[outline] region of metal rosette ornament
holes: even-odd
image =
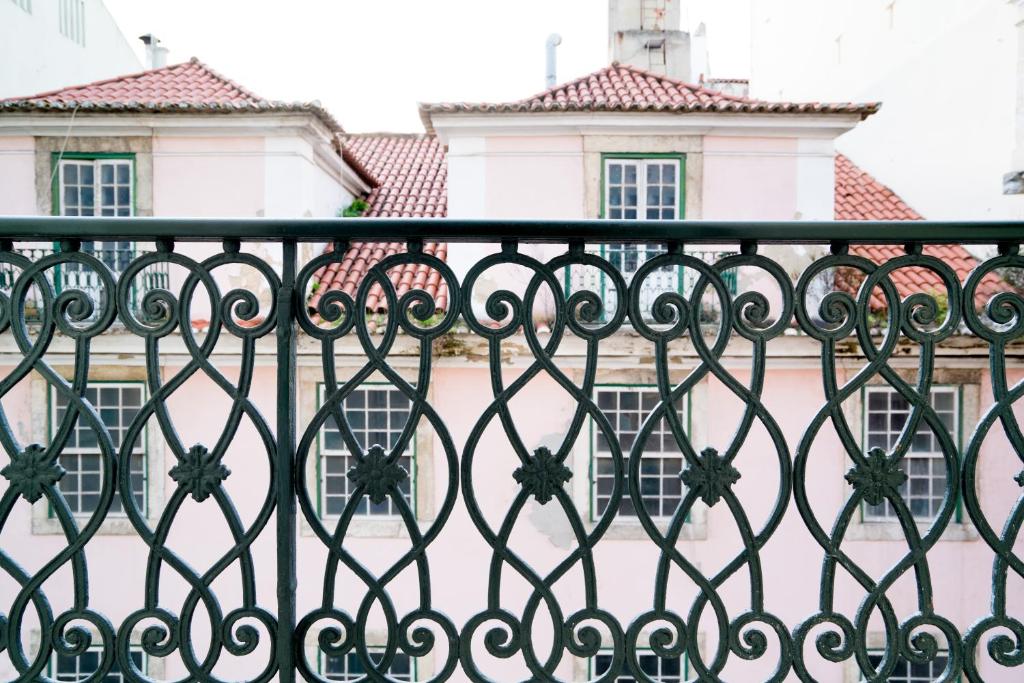
[[[67,546],[41,564],[35,572],[26,571],[8,551],[0,551],[0,567],[19,587],[10,605],[4,607],[0,623],[0,649],[5,649],[21,680],[50,681],[48,665],[53,654],[74,658],[91,648],[99,648],[98,670],[109,671],[115,659],[115,628],[105,616],[91,609],[88,591],[89,566],[85,548],[101,526],[115,492],[116,449],[96,410],[84,397],[90,362],[89,351],[92,341],[110,327],[116,315],[114,275],[106,264],[82,250],[80,240],[62,239],[59,252],[32,261],[13,252],[13,244],[5,240],[0,247],[0,264],[20,270],[8,296],[0,296],[3,308],[0,329],[11,332],[22,358],[0,382],[0,398],[6,396],[32,372],[40,374],[50,389],[66,400],[68,408],[47,445],[20,443],[4,410],[0,405],[0,441],[10,461],[0,472],[8,484],[0,501],[0,531],[9,523],[15,505],[45,500],[59,524]],[[58,458],[77,422],[96,433],[102,464],[97,509],[85,520],[75,520],[71,509],[57,485],[66,473]],[[72,341],[75,361],[69,381],[44,358],[58,334]],[[59,576],[69,577],[74,587],[72,607],[55,615],[43,585]],[[78,269],[87,274],[94,285],[88,289],[70,288],[57,293],[53,284],[61,268]],[[39,647],[26,648],[23,628],[30,608],[39,627]],[[27,301],[33,292],[37,298],[36,319],[30,330]],[[69,566],[69,575],[60,571]]]
[[[825,552],[820,584],[819,611],[794,628],[794,667],[802,679],[809,679],[805,648],[807,639],[817,630],[816,650],[823,659],[837,663],[853,658],[862,673],[871,681],[888,680],[901,659],[915,665],[933,662],[942,650],[949,655],[942,681],[955,681],[962,665],[961,643],[956,626],[935,612],[928,554],[954,517],[960,474],[957,445],[930,403],[937,347],[957,331],[962,319],[960,281],[947,263],[923,253],[920,243],[907,244],[904,255],[878,265],[863,257],[849,254],[847,244],[835,243],[831,255],[819,259],[804,271],[797,286],[797,319],[802,330],[821,344],[825,401],[803,433],[794,461],[795,503],[803,522]],[[943,452],[948,484],[939,511],[922,534],[899,490],[906,478],[901,465],[919,428],[932,431]],[[885,502],[892,506],[908,547],[906,553],[876,580],[842,548],[850,526],[864,504],[875,505]],[[864,449],[843,413],[843,403],[879,379],[910,404],[910,413],[897,442],[887,449]],[[835,432],[852,465],[844,476],[851,492],[827,532],[815,514],[807,489],[807,470],[813,446],[826,423]],[[913,293],[901,300],[890,275],[902,267],[928,270],[942,282],[945,307],[937,299],[940,294]],[[855,271],[860,282],[855,297],[842,290],[832,290],[819,299],[816,311],[810,293],[816,280],[833,275],[839,268]],[[901,620],[888,592],[898,580],[912,572],[916,586],[918,611]],[[837,576],[842,569],[866,592],[852,620],[836,604]],[[867,362],[841,384],[837,346],[853,334]],[[908,381],[891,363],[901,344],[917,346],[916,380]],[[884,626],[885,654],[877,668],[869,658],[868,628],[873,616]],[[879,291],[884,302],[882,320],[876,319],[871,300]]]
[[[415,659],[437,651],[439,631],[447,648],[431,680],[447,680],[457,665],[459,649],[458,632],[451,620],[432,605],[428,549],[450,517],[458,492],[458,454],[447,427],[428,400],[432,375],[432,344],[452,328],[459,316],[459,284],[453,272],[443,261],[423,250],[422,242],[411,241],[406,252],[386,257],[370,268],[353,298],[341,290],[330,290],[321,296],[316,310],[299,312],[299,326],[320,342],[325,393],[323,402],[302,434],[298,444],[295,471],[299,509],[329,555],[324,570],[321,606],[300,617],[293,639],[298,649],[315,635],[316,648],[327,657],[342,657],[354,653],[371,680],[389,681],[387,673],[399,651]],[[447,468],[447,491],[434,519],[424,531],[419,527],[413,508],[398,487],[410,474],[397,462],[424,423],[432,429],[442,447]],[[321,429],[330,420],[336,425],[348,452],[353,454],[356,463],[346,474],[353,488],[332,529],[326,526],[310,493],[309,458]],[[375,375],[409,399],[409,418],[392,445],[359,443],[344,409],[346,399]],[[377,505],[390,500],[410,541],[409,547],[378,576],[345,546],[359,504],[366,499]],[[399,297],[388,271],[413,264],[439,272],[449,292],[449,308],[438,317],[436,302],[425,290],[411,289]],[[354,332],[367,362],[344,380],[339,379],[335,364],[336,345]],[[419,359],[415,382],[408,381],[389,359],[400,332],[411,338],[418,348]],[[407,570],[414,572],[418,586],[417,607],[401,615],[387,589]],[[349,245],[339,241],[332,250],[311,260],[297,276],[297,291],[309,292],[311,279],[327,265],[341,261]],[[382,614],[387,638],[382,654],[373,659],[367,646],[372,611]],[[380,328],[365,315],[370,292],[380,290],[390,312]],[[307,681],[326,681],[315,663],[300,654],[296,667]],[[361,596],[354,615],[335,606],[337,598]],[[356,592],[338,578],[342,566],[363,585]]]
[[[572,244],[568,252],[545,263],[519,252],[517,243],[506,240],[501,252],[479,260],[463,280],[463,316],[471,331],[487,340],[492,400],[475,423],[462,454],[462,492],[470,518],[492,551],[488,578],[487,609],[474,615],[462,629],[460,661],[468,678],[480,682],[492,680],[478,663],[474,637],[483,630],[483,646],[489,656],[507,660],[520,655],[533,680],[559,681],[555,673],[567,653],[576,658],[591,658],[603,649],[611,652],[614,666],[596,680],[614,681],[625,655],[624,633],[618,619],[598,605],[598,575],[592,551],[609,527],[624,493],[624,465],[621,450],[613,452],[615,479],[609,507],[588,532],[566,486],[573,474],[565,462],[588,419],[615,444],[614,428],[593,400],[601,341],[618,330],[625,319],[625,308],[620,306],[602,323],[603,302],[596,292],[583,290],[564,297],[557,273],[572,267],[593,267],[603,274],[619,301],[625,300],[626,286],[621,274],[606,260],[585,252],[582,244]],[[571,398],[575,407],[557,447],[527,443],[514,420],[510,404],[536,377],[546,376]],[[557,505],[571,530],[575,548],[546,573],[541,573],[510,546],[510,539],[530,499],[543,506]],[[500,427],[518,465],[507,476],[518,487],[496,530],[488,521],[474,480],[474,467],[484,433],[492,424]],[[522,295],[502,288],[488,295],[484,309],[491,322],[481,321],[472,306],[474,290],[486,270],[512,265],[531,273]],[[585,343],[585,359],[579,383],[558,367],[554,357],[569,331]],[[506,383],[502,370],[502,343],[521,332],[532,359],[516,378]],[[508,567],[528,584],[530,592],[518,616],[503,605],[503,572]],[[583,579],[583,607],[567,614],[556,593],[559,583],[577,567]],[[536,308],[544,296],[551,296],[554,310],[546,340],[542,338],[534,322]],[[539,618],[551,623],[549,642],[535,643]]]
[[[156,421],[171,457],[167,474],[174,486],[153,527],[142,510],[132,503],[125,506],[125,515],[149,550],[143,607],[128,616],[118,629],[118,658],[125,681],[150,681],[129,656],[133,635],[141,630],[140,648],[150,657],[161,658],[177,655],[189,673],[185,680],[223,681],[215,670],[225,655],[244,659],[258,650],[265,659],[250,680],[264,682],[277,676],[276,618],[257,602],[257,567],[253,559],[252,544],[266,530],[275,506],[277,444],[272,428],[249,397],[253,388],[257,341],[275,330],[276,303],[282,280],[268,263],[253,254],[243,253],[237,240],[224,240],[221,252],[200,262],[176,252],[172,239],[157,240],[157,250],[134,259],[123,272],[116,287],[119,316],[128,331],[144,339],[148,398],[126,429],[118,458],[124,464],[149,421]],[[228,402],[227,417],[219,435],[208,443],[184,443],[168,401],[190,380],[201,377],[222,393]],[[244,423],[252,427],[262,446],[268,484],[254,517],[246,524],[225,484],[232,473],[223,461]],[[204,514],[221,516],[234,543],[201,572],[182,555],[168,545],[172,530],[184,507],[201,504]],[[133,301],[136,279],[155,264],[167,264],[185,275],[177,294],[165,288],[150,289],[137,306]],[[244,268],[257,274],[270,298],[268,310],[262,313],[259,297],[251,289],[235,289],[221,294],[218,272],[228,275]],[[210,358],[227,336],[238,340],[240,358],[238,376],[233,380],[220,371]],[[233,570],[239,572],[241,600],[237,607],[226,611],[213,587],[218,578]],[[160,605],[166,570],[174,572],[189,588],[177,610]],[[161,342],[176,332],[188,356],[176,373],[166,374]],[[203,336],[193,328],[192,319],[197,298],[208,300],[209,323]],[[132,499],[129,467],[119,467],[118,487],[124,500]],[[201,648],[194,635],[198,629],[210,633]],[[205,614],[209,627],[195,622]]]
[[[678,658],[683,652],[701,680],[718,681],[731,653],[744,660],[759,660],[768,653],[770,636],[778,643],[780,655],[768,680],[783,681],[791,668],[791,642],[789,632],[780,619],[765,609],[760,553],[780,524],[791,494],[790,454],[782,431],[761,400],[766,370],[767,342],[784,332],[793,316],[793,285],[784,270],[768,258],[758,255],[755,243],[743,243],[741,253],[710,264],[685,253],[681,244],[671,243],[666,253],[650,260],[639,269],[630,284],[629,313],[635,329],[653,344],[660,402],[642,424],[630,455],[629,479],[634,509],[646,532],[660,550],[652,609],[635,620],[627,634],[627,648],[635,676],[642,680],[652,680],[641,670],[636,653],[643,633],[650,630],[649,645],[661,658]],[[665,422],[686,463],[679,476],[687,490],[663,532],[648,513],[641,497],[640,475],[645,444],[653,429]],[[697,451],[674,405],[711,375],[742,401],[745,407],[732,438],[720,449],[710,445]],[[698,501],[710,508],[722,503],[728,508],[744,545],[718,572],[708,576],[677,549],[679,538]],[[780,479],[775,503],[760,529],[756,529],[733,488],[743,474],[734,464],[756,421],[760,423],[772,441]],[[691,292],[664,292],[656,297],[651,312],[641,310],[644,281],[658,270],[692,268],[699,274]],[[732,297],[722,275],[742,268],[764,272],[780,291],[781,308],[774,315],[766,295],[754,290]],[[745,385],[723,366],[720,360],[734,333],[752,344],[750,379]],[[741,569],[750,574],[750,607],[732,620],[719,588]],[[669,579],[673,568],[680,570],[699,590],[685,617],[669,605]],[[697,365],[678,382],[671,382],[670,344],[685,337],[691,342],[698,357]],[[699,650],[698,627],[709,605],[718,631],[717,646],[707,662]],[[721,314],[709,338],[701,322],[706,292],[711,294]]]

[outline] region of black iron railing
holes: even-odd
[[[66,666],[94,681],[115,670],[128,681],[169,680],[543,680],[852,680],[882,681],[921,669],[938,680],[1010,681],[1024,672],[1022,501],[1024,440],[1015,410],[1024,389],[1024,299],[1019,290],[1024,224],[600,222],[369,220],[213,220],[0,218],[3,495],[0,499],[0,646],[12,680],[55,680]],[[325,285],[310,310],[314,279],[358,241],[406,242],[407,251],[368,266],[354,293]],[[92,511],[68,507],[69,483],[84,489],[89,472],[69,473],[60,459],[73,439],[78,453],[97,454]],[[144,388],[140,409],[113,411],[90,386],[124,374]],[[991,245],[967,276],[930,253],[930,244]],[[113,267],[79,240],[124,240],[156,246]],[[651,244],[628,281],[597,244]],[[860,244],[900,244],[903,253],[880,265],[857,254]],[[490,243],[502,248],[468,263],[456,253],[461,243]],[[918,492],[913,464],[931,453],[927,495]],[[601,287],[567,287],[581,268],[600,274]],[[874,395],[884,396],[883,427],[855,421],[876,408]],[[687,286],[649,284],[669,271],[687,272]],[[127,465],[145,438],[147,476]],[[20,242],[52,242],[57,253],[20,252]],[[709,259],[688,251],[723,244],[733,252]],[[450,242],[447,263],[423,247],[430,241]],[[61,406],[41,428],[36,400]],[[936,386],[978,385],[936,400]],[[101,341],[116,322],[126,347]],[[623,384],[644,385],[626,399]]]
[[[98,300],[103,294],[103,287],[96,272],[77,263],[70,262],[56,266],[45,274],[54,293],[58,295],[63,291],[78,290],[85,292],[92,298]],[[123,241],[113,246],[97,246],[88,242],[81,245],[82,252],[90,254],[103,263],[117,276],[141,253],[137,245],[129,241]],[[153,265],[138,275],[132,285],[130,301],[134,310],[140,301],[150,291],[169,287],[167,264],[162,263]],[[24,314],[27,320],[34,322],[38,321],[43,309],[41,294],[38,288],[32,287],[26,295],[24,303]],[[0,263],[0,291],[10,294],[19,271],[13,263]],[[36,247],[16,249],[16,253],[32,262],[53,254],[56,249]]]

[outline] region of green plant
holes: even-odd
[[[340,211],[339,217],[362,217],[369,208],[369,204],[365,199],[357,198],[346,208]]]

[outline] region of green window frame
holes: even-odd
[[[327,510],[327,496],[347,497],[348,491],[347,470],[351,456],[345,449],[329,448],[326,443],[326,431],[333,422],[333,417],[328,417],[317,433],[316,473],[317,495],[317,514],[322,519],[336,518],[338,514]],[[408,491],[405,496],[416,519],[419,518],[417,502],[417,438],[414,430],[406,451],[399,460],[399,464],[407,465],[408,477]],[[368,519],[397,519],[401,517],[393,508],[393,502],[389,499],[380,505],[388,507],[386,511],[364,498],[355,514],[356,517]],[[404,398],[400,391],[388,382],[364,382],[352,393],[379,390],[394,392]],[[343,485],[344,493],[327,492],[328,477],[337,477]],[[322,382],[317,382],[317,411],[323,406],[326,393],[326,385]],[[329,472],[324,459],[335,456],[342,458],[340,470]],[[398,428],[392,427],[392,417],[389,412],[387,420],[388,424],[386,428],[373,428],[377,431],[384,431],[397,434],[404,428],[405,422]],[[362,429],[368,433],[372,430],[368,425],[364,428],[353,426],[353,430],[357,432]],[[391,444],[381,444],[390,450]]]
[[[888,680],[891,683],[929,683],[939,679],[946,667],[948,660],[948,650],[940,650],[935,659],[926,664],[912,664],[901,658],[892,674]],[[869,649],[868,654],[869,660],[876,669],[884,659],[886,652],[881,649]],[[954,679],[954,683],[959,683],[963,678],[959,675]],[[866,680],[861,672],[857,680],[862,682]]]
[[[348,681],[365,680],[365,672],[353,669],[362,667],[354,650],[336,658],[328,657],[322,650],[318,650],[317,663],[317,669],[320,676],[326,680],[337,681]],[[419,659],[398,651],[387,674],[391,680],[415,682],[419,680]],[[335,672],[328,671],[329,659],[340,659],[344,657],[343,670]],[[407,660],[407,672],[394,671],[395,665],[402,656]],[[383,654],[386,648],[381,647],[368,647],[368,652],[371,656]],[[356,667],[352,666],[354,660]]]
[[[102,647],[91,647],[78,657],[66,657],[54,652],[47,666],[49,679],[62,682],[82,681],[95,672],[98,667],[102,652]],[[144,675],[148,675],[148,656],[140,645],[130,645],[129,654],[135,665]],[[125,677],[121,670],[119,661],[115,658],[111,670],[103,679],[103,683],[124,683]]]
[[[132,418],[130,406],[127,410],[123,407],[106,407],[103,389],[117,389],[120,397],[124,396],[123,389],[139,389],[139,409],[147,403],[148,394],[145,382],[130,380],[92,380],[87,383],[86,391],[95,390],[100,400],[95,406],[100,414],[101,420],[113,438],[115,449],[120,448],[120,438],[126,432]],[[81,466],[85,457],[101,457],[98,447],[94,454],[88,446],[70,448],[66,444],[58,459],[68,473],[56,484],[64,496],[77,496],[80,502],[71,509],[75,517],[87,517],[93,515],[95,510],[83,510],[82,505],[85,494],[87,482],[85,478],[90,477],[95,470],[71,467],[71,458],[75,458]],[[137,502],[141,499],[140,511],[145,517],[149,517],[150,507],[149,482],[150,483],[148,425],[140,432],[133,455],[139,457],[140,467],[138,472],[140,487],[132,490]],[[48,384],[47,393],[47,441],[52,442],[58,421],[58,393]],[[123,518],[127,516],[123,509],[115,481],[115,493],[110,509],[106,514],[107,518]],[[76,439],[80,429],[92,432],[88,427],[83,427],[80,415],[68,440]],[[108,410],[117,412],[118,425],[112,426],[110,419],[115,415],[103,413]],[[76,491],[65,491],[72,481],[74,476]],[[50,506],[48,515],[53,518],[56,514]],[[76,468],[79,474],[75,475]]]
[[[589,444],[588,472],[589,498],[589,517],[592,522],[596,522],[604,511],[600,507],[599,481],[602,477],[600,460],[605,458],[599,454],[598,441],[602,436],[593,419],[589,419]],[[638,395],[638,412],[642,423],[651,409],[644,409],[641,394],[649,392],[657,393],[657,385],[640,383],[601,383],[594,386],[594,400],[601,410],[601,399],[599,395],[602,391],[615,394],[633,393]],[[665,514],[665,500],[674,494],[663,492],[664,484],[668,481],[667,476],[679,481],[680,491],[677,497],[681,500],[685,487],[678,477],[678,473],[670,474],[664,471],[665,462],[659,462],[659,471],[657,475],[661,491],[657,499],[659,504],[659,514],[651,514],[654,520],[665,520],[670,518],[673,513]],[[686,432],[690,433],[692,429],[692,404],[687,393],[680,399],[682,403],[681,409]],[[626,485],[627,489],[624,493],[617,519],[634,518],[636,512],[630,512],[632,505],[628,497],[628,479]],[[666,431],[668,426],[663,424],[655,429],[648,438],[654,438],[654,434],[664,439],[671,439],[671,433]],[[662,461],[679,458],[681,471],[683,463],[682,452],[665,452],[658,460]],[[616,420],[609,418],[615,431],[619,436],[619,425]],[[650,451],[645,448],[645,456],[651,458]],[[624,457],[628,468],[628,454],[624,452]]]
[[[640,220],[681,220],[685,218],[685,179],[686,155],[682,153],[602,153],[600,160],[600,204],[599,217],[612,219],[633,218]],[[664,248],[647,244],[604,243],[597,245],[598,253],[616,267],[622,270],[628,281],[635,269],[654,256],[664,252]],[[625,203],[620,211],[614,207],[614,191],[619,190],[623,201],[628,190],[625,176],[617,177],[613,166],[617,161],[621,167],[620,172],[625,175],[627,167],[634,169],[635,175],[635,213],[626,216]],[[598,277],[602,301],[606,302],[605,319],[612,314],[620,302],[610,300],[605,274],[599,273]],[[684,278],[682,269],[674,269],[675,288],[681,294],[684,290]],[[572,291],[572,275],[570,267],[564,270],[564,288],[567,297]],[[663,181],[666,168],[671,168],[674,175],[673,181]],[[648,180],[651,171],[657,176],[656,180]],[[666,200],[670,188],[674,196]],[[658,278],[659,274],[652,274],[651,278]],[[656,213],[656,217],[647,212]]]
[[[66,151],[51,153],[51,211],[54,216],[65,215],[65,208],[70,204],[81,206],[81,195],[78,202],[65,201],[64,190],[69,185],[86,188],[91,184],[93,192],[93,215],[104,215],[104,210],[113,212],[105,215],[135,216],[137,212],[137,166],[135,153],[105,152],[86,153],[82,152]],[[76,176],[73,183],[65,175],[65,169],[71,167],[78,169],[92,165],[91,183],[82,183]],[[113,189],[113,196],[106,202],[103,193],[105,183]],[[128,187],[128,201],[123,201],[125,197],[117,197],[118,189]],[[119,170],[125,167],[127,161],[128,174],[126,178]],[[113,176],[108,179],[104,178],[107,169],[112,170]]]
[[[861,451],[865,454],[874,446],[881,447],[879,441],[872,441],[872,437],[885,435],[892,439],[893,426],[891,422],[884,430],[880,428],[874,429],[869,425],[869,413],[872,394],[899,394],[890,385],[868,385],[861,389]],[[932,384],[931,389],[933,400],[936,394],[952,395],[952,409],[953,439],[959,458],[963,448],[964,407],[963,384]],[[862,502],[860,509],[860,522],[868,524],[898,522],[897,516],[889,513],[890,503],[882,502],[883,512],[873,513],[866,502]],[[941,463],[941,452],[914,451],[912,446],[902,461],[907,464],[908,459],[920,461],[933,458]],[[962,498],[958,490],[956,494],[957,500],[954,521],[960,524],[963,520]],[[927,515],[914,514],[912,507],[911,512],[915,520],[922,523],[928,523],[935,518],[930,508]],[[927,480],[931,489],[930,496],[934,498],[935,479],[934,472],[928,471]],[[926,475],[911,473],[907,485],[908,489],[914,485],[913,480]],[[932,435],[931,431],[922,420],[922,425],[926,433]],[[885,415],[891,420],[892,413],[891,408]],[[939,414],[951,412],[948,410],[938,410]],[[929,469],[938,462],[929,462]],[[890,445],[885,445],[884,450],[888,451]]]
[[[690,679],[688,656],[685,652],[679,657],[679,674],[675,675],[670,672],[666,674],[661,673],[666,660],[657,656],[651,648],[643,648],[639,647],[635,649],[641,666],[653,656],[656,660],[657,672],[644,671],[653,680],[666,683],[681,683]],[[587,660],[588,670],[588,679],[592,680],[606,672],[598,669],[598,659],[612,657],[612,649],[601,649],[597,655]],[[623,666],[627,671],[621,673],[614,679],[615,683],[632,683],[636,680],[628,669],[630,665],[624,661]]]

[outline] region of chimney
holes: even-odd
[[[690,34],[681,30],[681,0],[609,0],[609,49],[611,61],[634,66],[663,75],[686,81],[692,81],[690,47]]]
[[[166,66],[168,50],[160,45],[161,41],[154,35],[150,33],[139,37],[146,47],[146,65],[148,69],[156,69]]]
[[[553,33],[547,38],[546,45],[546,61],[545,84],[545,89],[552,89],[557,83],[557,47],[562,43],[562,38],[558,33]]]

